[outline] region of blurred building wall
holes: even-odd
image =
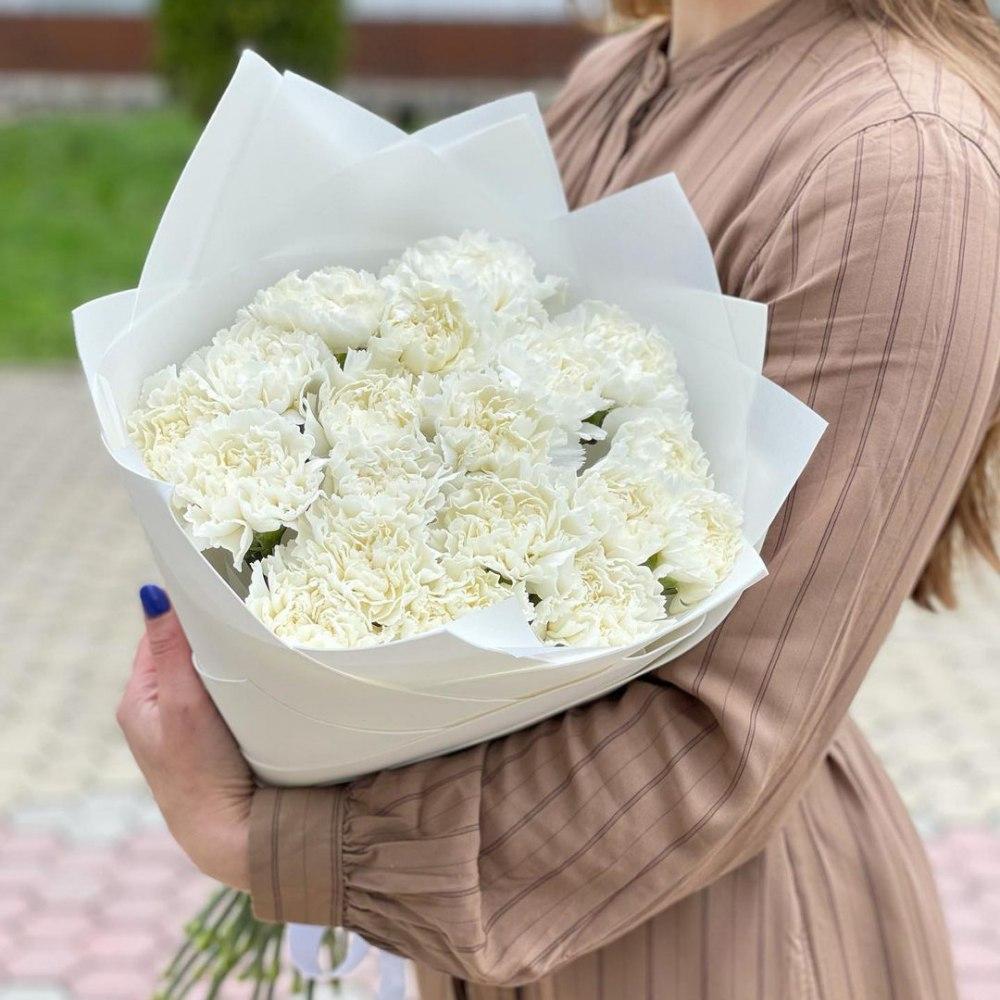
[[[352,26],[350,74],[365,77],[528,79],[561,75],[587,38],[571,16],[564,0],[378,0],[353,0],[348,7]],[[0,0],[0,71],[31,71],[79,73],[148,73],[155,69],[152,18],[155,6],[152,0]]]

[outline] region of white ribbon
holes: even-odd
[[[353,973],[371,950],[369,945],[358,935],[335,928],[333,933],[347,933],[347,951],[342,963],[325,970],[319,962],[323,941],[329,929],[321,926],[296,924],[288,924],[288,940],[291,959],[298,972],[306,978],[317,982],[326,983],[346,977]],[[403,959],[386,952],[377,951],[379,972],[378,1000],[405,1000],[405,965]]]

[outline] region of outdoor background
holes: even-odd
[[[135,590],[156,576],[144,542],[102,449],[73,350],[69,311],[89,298],[134,285],[161,209],[200,129],[196,116],[172,100],[158,70],[154,4],[141,0],[0,0],[0,511],[0,637],[0,1000],[147,1000],[182,931],[211,888],[170,842],[114,723],[113,714],[142,624]],[[930,851],[949,918],[964,1000],[1000,999],[1000,668],[999,583],[966,575],[959,612],[934,615],[906,606],[853,709],[902,791]],[[535,88],[544,100],[588,37],[566,14],[564,0],[356,0],[344,13],[350,29],[336,86],[346,94],[405,124],[417,124],[514,89]]]

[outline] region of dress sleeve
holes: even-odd
[[[251,844],[254,906],[261,918],[345,926],[380,946],[468,980],[505,986],[531,981],[619,936],[758,853],[796,800],[827,748],[897,610],[913,585],[956,496],[995,406],[998,362],[997,294],[1000,193],[996,172],[977,147],[943,122],[914,117],[864,130],[825,155],[763,240],[742,292],[771,304],[767,373],[831,422],[817,453],[769,533],[764,552],[771,575],[746,593],[720,629],[684,656],[608,696],[520,732],[447,756],[380,773],[334,789],[260,790],[253,805]]]

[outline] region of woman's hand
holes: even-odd
[[[248,819],[254,791],[254,780],[231,734],[193,668],[190,647],[164,590],[148,584],[140,591],[147,627],[136,653],[133,670],[116,714],[119,724],[173,836],[200,871],[234,888],[248,890]]]

